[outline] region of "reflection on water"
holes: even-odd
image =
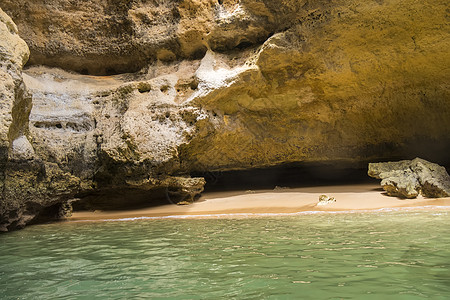
[[[163,298],[182,299],[250,298],[259,299],[338,299],[343,298],[386,299],[446,299],[450,297],[450,211],[397,212],[392,212],[300,215],[296,216],[223,219],[182,219],[140,220],[124,222],[68,223],[36,226],[0,236],[0,289],[3,299],[135,299]]]

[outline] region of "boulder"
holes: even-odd
[[[420,194],[426,197],[435,198],[450,196],[450,177],[445,168],[434,163],[432,163],[420,158],[416,158],[412,160],[406,160],[395,162],[369,163],[368,175],[378,179],[382,179],[381,184],[387,195],[408,198],[415,198]]]
[[[174,204],[183,205],[189,204],[193,203],[196,197],[198,197],[203,190],[206,182],[204,178],[170,177],[162,181],[162,185],[166,187],[166,192],[167,200]]]

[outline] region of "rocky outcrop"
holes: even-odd
[[[27,45],[18,35],[17,27],[9,17],[0,9],[0,34],[1,38],[0,43],[0,95],[1,99],[0,112],[0,159],[3,163],[7,160],[9,152],[14,140],[18,139],[15,143],[15,154],[19,155],[27,152],[27,139],[23,137],[27,130],[27,122],[29,111],[31,107],[31,98],[26,94],[21,74],[22,68],[28,59],[29,53]]]
[[[382,180],[381,185],[388,195],[406,198],[415,198],[420,194],[426,197],[434,198],[445,197],[450,197],[450,177],[445,168],[436,164],[416,157],[414,160],[405,160],[397,162],[374,163],[370,163],[368,172],[369,176]]]
[[[192,200],[202,189],[204,181],[200,178],[189,178],[192,173],[262,168],[297,162],[345,162],[359,165],[363,162],[423,154],[436,160],[447,160],[450,149],[450,111],[447,75],[450,66],[447,4],[445,0],[425,1],[309,1],[229,0],[87,1],[58,0],[44,1],[4,0],[1,5],[18,24],[20,34],[30,47],[31,56],[23,78],[32,97],[32,111],[24,88],[15,90],[13,98],[29,105],[17,105],[17,119],[4,126],[16,134],[4,137],[3,174],[2,184],[18,183],[3,192],[8,198],[1,211],[3,228],[19,227],[48,209],[56,212],[57,206],[78,199],[88,199],[90,208],[100,201],[105,208],[115,193],[125,206],[154,200],[153,192]],[[18,52],[9,48],[9,56],[1,61],[8,64]],[[10,86],[21,86],[21,64],[16,73],[20,80]],[[127,191],[126,198],[116,191]],[[13,163],[20,167],[5,166]]]
[[[167,175],[172,169],[169,163],[177,146],[185,141],[185,136],[192,130],[192,126],[184,125],[199,114],[199,110],[193,107],[175,108],[163,96],[172,93],[168,89],[172,77],[148,81],[133,82],[129,79],[124,81],[104,80],[84,77],[77,81],[71,80],[70,76],[77,77],[64,72],[38,69],[29,71],[22,76],[22,68],[28,58],[29,52],[26,43],[18,36],[16,27],[10,18],[0,10],[0,75],[2,79],[0,87],[1,96],[0,167],[0,232],[22,227],[26,224],[41,219],[53,219],[63,217],[76,194],[108,189],[133,188],[140,192],[162,187],[172,194],[172,202],[191,201],[203,190],[204,179],[193,179],[185,176],[171,177]],[[153,129],[153,133],[143,134],[148,128]],[[160,165],[165,163],[169,166],[159,170]],[[157,111],[151,115],[145,114],[149,110]],[[136,109],[127,113],[129,105]],[[142,98],[148,98],[152,98],[143,103]],[[33,98],[33,109],[31,105],[31,94]],[[177,126],[171,126],[172,122],[177,122]],[[162,134],[154,136],[158,131]],[[134,121],[139,118],[140,123]]]
[[[59,214],[59,207],[64,206],[66,199],[65,195],[73,193],[79,187],[79,179],[67,172],[62,171],[57,164],[44,161],[36,154],[32,145],[33,136],[29,129],[29,116],[31,108],[31,97],[24,84],[22,76],[22,68],[29,56],[29,51],[25,42],[19,37],[17,28],[11,19],[0,9],[0,130],[0,232],[13,228],[20,228],[37,217],[43,209],[49,208],[55,216]]]
[[[305,7],[309,7],[308,1],[289,1],[280,5],[268,0],[262,1],[248,0],[244,1],[232,0],[225,1],[209,0],[168,0],[142,1],[116,0],[112,1],[98,0],[88,1],[58,0],[52,1],[2,0],[2,7],[19,25],[20,32],[29,45],[32,53],[30,63],[55,66],[91,74],[111,74],[137,71],[151,62],[158,60],[168,62],[203,57],[208,48],[214,51],[223,51],[246,47],[264,42],[274,32],[287,28],[306,12]]]
[[[7,178],[9,175],[9,158],[14,159],[26,159],[34,154],[27,137],[28,121],[28,116],[31,106],[31,99],[26,92],[22,79],[21,71],[29,56],[29,51],[27,45],[18,35],[17,27],[9,17],[0,9],[0,114],[0,193],[1,197],[0,206],[0,230],[1,230],[4,216],[9,213],[8,206],[13,206],[13,210],[17,208],[6,199],[5,194],[8,189]]]

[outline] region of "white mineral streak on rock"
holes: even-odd
[[[231,69],[223,67],[224,63],[217,67],[217,60],[213,52],[209,50],[202,60],[200,66],[196,72],[196,78],[199,80],[198,91],[191,96],[187,101],[190,101],[196,98],[205,97],[211,92],[230,87],[240,79],[240,75],[245,72],[253,69],[257,70],[259,68],[254,65],[245,65],[236,67]]]
[[[230,23],[236,19],[243,19],[248,18],[249,15],[245,12],[244,8],[239,4],[236,4],[232,9],[228,10],[224,7],[222,6],[218,6],[217,11],[217,18],[219,22],[225,22]]]

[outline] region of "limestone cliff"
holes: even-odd
[[[306,1],[279,1],[229,0],[225,1],[209,0],[100,0],[84,1],[76,0],[34,1],[20,0],[16,1],[4,0],[1,7],[17,22],[22,36],[30,46],[31,54],[30,63],[55,66],[91,74],[110,74],[137,71],[156,59],[167,62],[199,58],[203,57],[207,49],[222,51],[237,49],[261,43],[275,32],[289,27],[298,21],[298,17],[306,17],[310,8],[315,9],[327,1],[317,1],[312,6]]]
[[[21,226],[47,209],[61,211],[61,204],[76,198],[109,199],[122,190],[131,197],[121,197],[123,202],[132,201],[132,195],[151,199],[157,190],[191,201],[204,182],[202,178],[188,178],[192,172],[245,169],[299,162],[345,161],[356,164],[370,160],[420,156],[447,163],[450,149],[450,103],[448,79],[450,64],[450,35],[446,1],[389,0],[385,1],[311,1],[227,0],[85,1],[52,0],[48,1],[3,0],[1,6],[17,23],[20,36],[29,44],[31,55],[23,79],[32,95],[33,108],[28,117],[29,107],[23,104],[15,126],[5,122],[5,128],[14,128],[15,135],[2,138],[4,153],[12,153],[14,139],[21,155],[20,165],[27,169],[3,167],[6,172],[15,172],[8,182],[17,186],[4,191],[2,203],[15,203],[0,211],[4,230]],[[7,47],[9,55],[0,57],[3,64],[15,64],[16,86],[21,86],[21,67],[14,55],[26,60],[26,55]],[[12,92],[1,104],[28,99],[25,92],[15,91],[6,82],[0,87]],[[3,166],[18,162],[5,154]],[[20,42],[14,30],[1,32],[2,37],[12,35]],[[40,187],[36,194],[36,181]]]
[[[28,48],[25,42],[18,36],[17,27],[9,17],[0,9],[0,35],[2,38],[0,41],[0,78],[1,82],[0,89],[1,100],[0,113],[1,117],[0,122],[0,161],[4,162],[7,160],[9,151],[13,144],[13,141],[27,133],[27,121],[31,102],[29,96],[25,94],[24,84],[23,83],[21,73],[23,65],[27,62],[29,54]]]

